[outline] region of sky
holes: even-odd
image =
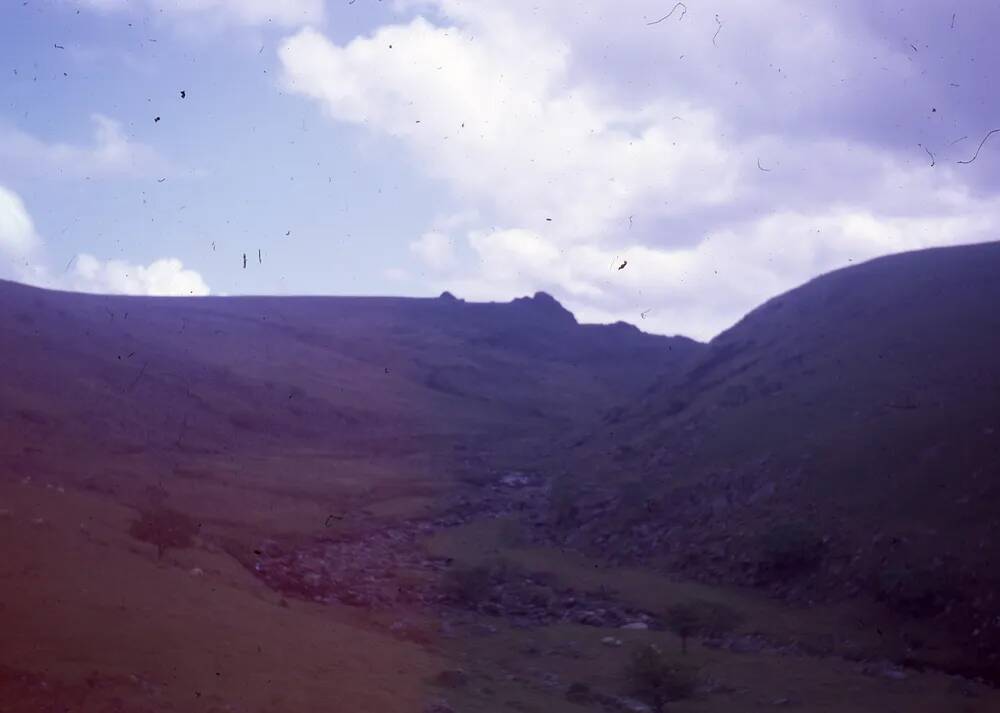
[[[710,339],[763,301],[829,270],[899,251],[996,239],[1000,215],[1000,131],[1000,96],[992,77],[1000,56],[993,32],[1000,24],[1000,4],[983,0],[925,3],[853,0],[819,3],[784,0],[669,3],[641,0],[14,0],[0,4],[0,277],[53,288],[91,292],[168,295],[304,294],[433,296],[446,289],[467,300],[506,300],[540,291],[550,292],[584,322],[629,321],[645,331]]]

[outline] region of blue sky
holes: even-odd
[[[436,294],[446,288],[468,299],[504,299],[546,289],[586,321],[628,320],[647,330],[709,338],[766,298],[829,269],[904,249],[996,239],[1000,135],[967,164],[986,132],[1000,124],[1000,102],[989,81],[996,53],[988,33],[1000,18],[991,3],[968,0],[943,9],[854,1],[816,10],[788,0],[666,4],[641,0],[578,2],[387,0],[29,0],[0,7],[0,276],[62,289],[153,294]]]
[[[134,168],[101,170],[79,159],[74,166],[40,165],[31,155],[2,162],[2,184],[19,194],[28,208],[52,266],[61,269],[79,252],[145,264],[163,256],[177,256],[202,275],[215,293],[370,293],[419,290],[419,280],[401,286],[382,275],[384,253],[404,251],[414,226],[431,221],[434,191],[392,147],[369,141],[355,128],[326,122],[310,104],[280,91],[275,48],[287,28],[230,26],[204,33],[149,12],[97,12],[65,3],[32,3],[0,10],[0,62],[5,68],[1,127],[48,144],[94,147],[95,114],[117,121],[126,141],[153,149],[158,161],[138,161]],[[347,33],[361,31],[362,13],[347,9],[339,27]],[[252,264],[242,270],[242,253],[253,255]],[[257,250],[268,262],[258,264]]]

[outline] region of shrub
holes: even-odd
[[[488,569],[492,580],[500,582],[506,582],[526,576],[524,569],[518,564],[504,557],[499,557],[492,562]]]
[[[695,607],[689,603],[682,603],[671,607],[666,611],[665,622],[670,631],[680,637],[682,654],[687,652],[687,638],[697,633],[699,624],[699,613]]]
[[[687,698],[693,695],[697,683],[695,673],[689,668],[680,666],[666,658],[658,648],[652,645],[648,645],[633,651],[625,672],[630,686],[631,693],[653,706],[655,710],[661,711],[666,703]]]
[[[654,488],[651,483],[637,480],[625,482],[619,489],[617,499],[617,517],[625,524],[632,524],[643,519],[651,511],[653,504],[650,494]]]
[[[929,617],[939,613],[945,606],[949,597],[949,588],[946,576],[929,569],[921,567],[896,566],[879,573],[876,585],[878,598],[894,610],[913,617]]]
[[[457,567],[448,571],[445,577],[445,593],[450,600],[465,605],[474,606],[484,601],[492,590],[492,574],[489,568],[482,566],[474,567]]]
[[[773,526],[760,538],[764,565],[776,572],[787,574],[803,571],[816,566],[822,558],[824,547],[822,539],[807,526],[801,523],[789,522]]]
[[[529,606],[536,607],[548,610],[553,607],[554,597],[553,591],[543,586],[531,585],[522,590],[524,600]]]
[[[738,626],[742,619],[740,614],[724,604],[703,600],[692,600],[669,607],[665,615],[665,624],[670,630],[681,638],[681,651],[686,654],[688,637],[697,634],[715,637],[728,633]]]
[[[579,682],[575,682],[570,685],[565,694],[566,700],[582,705],[587,705],[593,702],[594,698],[594,694],[588,683]]]
[[[579,490],[577,485],[570,476],[564,475],[556,478],[552,483],[549,495],[549,506],[551,519],[555,525],[565,527],[571,526],[576,523],[578,516],[578,509],[577,502],[579,495]]]
[[[701,600],[697,600],[694,604],[699,616],[699,633],[711,637],[720,637],[732,631],[742,623],[743,617],[739,612],[722,603]]]
[[[155,545],[157,549],[158,558],[162,558],[168,548],[186,548],[192,546],[200,526],[185,514],[166,508],[158,507],[142,512],[139,519],[133,522],[130,528],[130,534],[137,539]]]

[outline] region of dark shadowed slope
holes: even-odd
[[[911,613],[935,615],[949,607],[964,614],[953,624],[974,650],[995,656],[1000,642],[1000,600],[994,594],[1000,568],[1000,249],[999,243],[923,251],[887,257],[825,275],[764,304],[713,341],[688,369],[666,377],[641,398],[606,417],[600,448],[611,455],[608,471],[625,480],[639,479],[652,499],[627,527],[617,518],[593,516],[609,506],[597,506],[590,520],[603,547],[667,559],[671,565],[711,579],[759,582],[802,597],[871,593]],[[813,534],[820,564],[796,577],[777,576],[766,536],[777,524],[791,522],[799,528],[778,533],[809,551]]]

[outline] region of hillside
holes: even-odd
[[[670,569],[708,580],[757,584],[800,601],[873,595],[905,613],[952,629],[976,664],[997,671],[1000,551],[996,544],[1000,531],[1000,325],[1000,243],[898,254],[827,274],[765,303],[718,337],[687,368],[665,376],[640,397],[606,414],[603,427],[576,448],[580,459],[593,466],[597,451],[603,452],[601,482],[638,484],[646,503],[626,507],[619,487],[586,489],[585,529],[570,538],[628,559],[657,560]],[[774,572],[766,539],[783,522],[785,535],[803,548],[815,546],[816,566],[800,573]]]
[[[247,298],[161,299],[66,294],[0,283],[0,350],[4,355],[5,378],[0,388],[0,419],[8,436],[0,446],[0,461],[19,476],[45,469],[78,477],[91,456],[103,470],[109,453],[128,458],[140,454],[145,467],[161,458],[175,464],[189,456],[229,458],[306,449],[318,455],[420,455],[479,439],[485,442],[528,436],[544,442],[546,435],[586,421],[593,413],[648,384],[648,374],[664,372],[701,346],[691,341],[646,335],[626,325],[582,326],[547,294],[503,304],[466,304],[448,296],[437,299],[348,298]],[[636,371],[619,369],[623,360],[641,366]]]
[[[635,687],[634,654],[655,645],[685,693],[670,711],[769,711],[784,705],[829,711],[997,711],[1000,677],[998,519],[1000,348],[1000,243],[898,255],[825,275],[761,306],[709,344],[645,334],[630,325],[583,325],[543,292],[507,303],[467,303],[447,293],[436,299],[334,297],[144,298],[67,294],[0,282],[0,537],[6,544],[0,575],[0,708],[4,711],[326,712],[330,707],[373,712],[648,711]],[[706,619],[682,638],[670,617],[678,605]]]
[[[650,336],[628,326],[582,326],[552,298],[542,294],[505,304],[466,304],[447,295],[437,299],[349,298],[142,298],[68,294],[0,282],[0,537],[5,543],[0,579],[0,709],[14,713],[45,710],[112,711],[327,711],[333,698],[349,710],[411,711],[427,698],[425,678],[448,665],[443,654],[396,632],[394,624],[433,632],[434,611],[408,598],[409,586],[427,587],[428,565],[402,527],[412,519],[432,517],[484,479],[498,478],[493,462],[513,459],[526,463],[565,429],[582,427],[624,394],[635,394],[656,374],[703,347],[688,340]],[[321,580],[304,554],[338,541],[350,550],[333,581]],[[620,369],[623,361],[643,365],[637,372]]]

